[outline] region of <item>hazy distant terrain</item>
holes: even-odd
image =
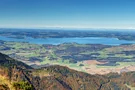
[[[11,28],[7,29],[3,28],[3,30],[1,27],[0,31],[0,35],[5,36],[6,36],[19,39],[27,37],[38,38],[58,38],[69,37],[67,38],[76,37],[103,37],[116,38],[124,40],[135,40],[135,33],[134,35],[135,31],[133,30],[61,30],[57,29],[59,30],[44,29],[43,30],[41,29],[9,29]]]

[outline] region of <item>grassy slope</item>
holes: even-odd
[[[12,84],[14,83],[12,82],[11,82],[4,76],[0,75],[0,85],[7,85],[5,86],[9,87],[10,90],[15,90],[15,86],[14,88]]]

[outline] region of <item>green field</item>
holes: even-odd
[[[128,66],[133,65],[135,65],[135,55],[133,51],[135,50],[135,45],[114,46],[108,47],[104,46],[104,45],[100,45],[95,48],[95,46],[93,45],[80,44],[74,43],[63,44],[56,46],[55,44],[54,46],[48,45],[45,46],[41,45],[27,43],[21,42],[4,42],[4,44],[0,46],[0,48],[1,52],[10,56],[15,59],[22,61],[28,61],[33,64],[34,62],[38,61],[41,65],[45,64],[58,65],[66,66],[71,68],[77,70],[81,71],[86,72],[85,68],[89,68],[90,65],[84,64],[83,61],[86,60],[93,60],[91,57],[96,57],[93,59],[99,61],[105,60],[108,62],[112,61],[113,60],[116,62],[116,66],[108,65],[93,65],[96,66],[98,68],[119,68]],[[124,60],[125,59],[126,61],[120,61],[118,60],[122,58]],[[79,60],[77,60],[84,56],[84,59]],[[72,62],[76,60],[78,62]],[[66,56],[68,58],[63,58]],[[3,49],[6,48],[7,50]],[[110,58],[111,58],[113,59],[109,59]],[[103,48],[101,47],[105,47]],[[128,52],[130,53],[127,53]],[[84,66],[81,66],[82,65]]]

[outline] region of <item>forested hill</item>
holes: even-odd
[[[27,65],[19,61],[15,60],[11,58],[6,55],[0,53],[0,90],[130,90],[131,88],[131,87],[135,86],[135,72],[131,72],[123,73],[120,75],[116,73],[111,73],[103,76],[101,75],[91,75],[86,73],[80,72],[70,69],[66,67],[55,65],[57,66],[50,66],[38,69],[34,69]]]

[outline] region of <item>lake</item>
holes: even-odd
[[[99,37],[78,37],[74,38],[76,37],[70,38],[45,38],[47,39],[39,38],[35,38],[27,37],[24,39],[11,38],[9,37],[4,36],[0,36],[0,40],[6,41],[10,41],[23,42],[28,42],[34,44],[51,44],[56,45],[64,43],[71,43],[73,42],[81,44],[100,44],[109,45],[113,45],[128,44],[135,44],[135,41],[122,40],[116,39],[118,38],[113,38]]]

